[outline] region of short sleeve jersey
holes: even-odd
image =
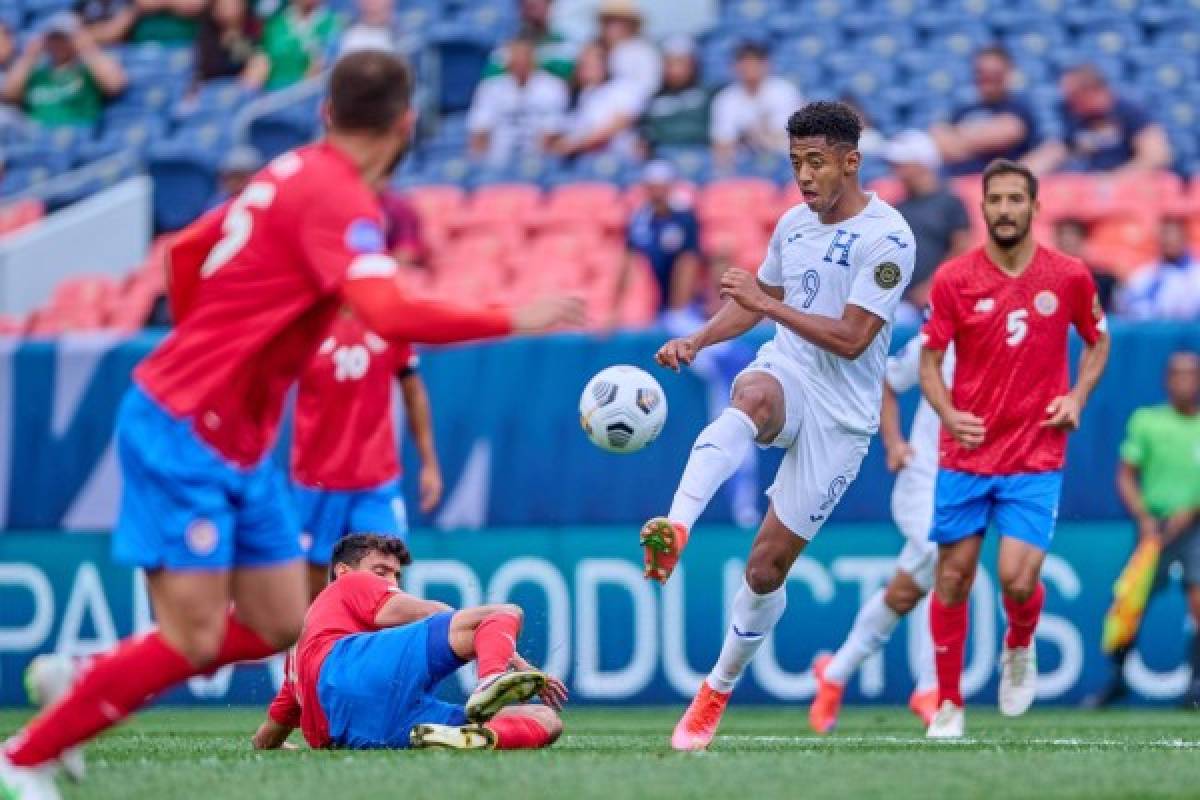
[[[1134,156],[1133,139],[1153,122],[1145,109],[1129,100],[1119,97],[1109,112],[1088,118],[1079,118],[1063,109],[1064,138],[1080,169],[1087,171],[1104,171],[1116,169],[1129,162]]]
[[[311,747],[320,748],[329,745],[329,725],[318,699],[318,684],[321,668],[330,651],[339,640],[350,635],[378,630],[375,621],[377,614],[390,597],[401,590],[392,583],[370,572],[348,572],[325,588],[313,603],[306,616],[302,633],[296,648],[296,678],[302,710],[301,724],[303,735]]]
[[[182,235],[187,257],[203,263],[189,271],[172,262],[173,274],[199,276],[189,290],[192,298],[176,329],[135,369],[135,381],[174,417],[190,419],[197,434],[233,464],[247,466],[258,463],[275,438],[286,392],[307,365],[342,302],[339,291],[348,275],[391,275],[396,263],[383,253],[382,217],[377,199],[348,158],[327,143],[318,143],[278,157],[252,180],[243,193],[226,206],[202,218]],[[184,288],[173,284],[172,294]]]
[[[671,278],[677,259],[685,253],[699,254],[699,225],[694,212],[689,208],[674,208],[660,217],[649,204],[636,211],[631,218],[627,232],[627,247],[645,258],[649,263],[660,291],[660,309],[666,308],[669,298]]]
[[[1144,499],[1149,511],[1160,519],[1182,510],[1200,508],[1200,414],[1185,415],[1169,405],[1140,408],[1130,418],[1120,452],[1122,460],[1138,469]]]
[[[392,406],[394,377],[416,367],[416,355],[407,343],[391,343],[370,331],[354,315],[339,313],[299,381],[292,443],[292,476],[296,482],[311,488],[345,491],[371,489],[396,479],[400,474]]]
[[[982,173],[990,161],[997,158],[1004,158],[1015,161],[1022,158],[1040,143],[1040,134],[1036,118],[1030,105],[1022,98],[1010,95],[998,101],[990,103],[979,101],[970,103],[956,110],[951,119],[953,123],[979,123],[988,121],[1002,115],[1012,115],[1021,121],[1025,129],[1023,138],[1005,150],[977,155],[967,160],[950,165],[950,173],[957,175],[972,175]]]
[[[883,380],[892,329],[892,317],[912,276],[916,249],[910,228],[897,211],[872,193],[865,208],[853,218],[834,224],[825,224],[804,204],[796,206],[783,214],[772,236],[757,277],[764,284],[784,289],[784,303],[802,312],[841,319],[847,305],[857,305],[883,320],[884,326],[859,359],[847,360],[815,346],[779,324],[774,339],[781,353],[792,360],[806,378],[808,397],[849,431],[872,434],[877,430]]]
[[[952,399],[955,407],[983,418],[986,429],[984,444],[972,450],[963,449],[944,429],[941,436],[940,467],[979,475],[1007,475],[1059,470],[1065,462],[1066,432],[1042,426],[1050,401],[1068,391],[1068,331],[1073,326],[1087,344],[1095,343],[1107,326],[1090,273],[1080,260],[1039,245],[1027,269],[1015,278],[997,268],[981,246],[945,264],[934,276],[931,298],[932,312],[922,331],[925,348],[942,351],[954,344],[956,361]]]

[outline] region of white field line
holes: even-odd
[[[939,747],[987,746],[1020,748],[1031,746],[1071,748],[1105,748],[1183,750],[1200,750],[1200,740],[1165,739],[1149,740],[1131,740],[1075,738],[966,738],[955,740],[931,740],[924,737],[904,737],[887,735],[850,737],[734,735],[717,735],[715,743],[781,745],[826,749],[839,747],[860,748],[883,745]],[[629,742],[630,737],[619,735],[568,735],[568,740],[585,743],[620,745]]]

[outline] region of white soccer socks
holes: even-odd
[[[699,517],[722,484],[732,476],[743,462],[758,433],[756,426],[749,416],[737,408],[728,407],[699,434],[691,452],[667,517],[670,521],[681,523],[690,531]]]
[[[922,692],[937,688],[937,676],[929,618],[929,595],[926,595],[908,616],[909,624],[917,627],[917,647],[915,671],[916,683],[916,690]]]
[[[786,587],[781,587],[767,594],[755,594],[744,581],[735,598],[731,615],[731,625],[725,637],[718,661],[707,679],[709,686],[720,692],[731,692],[765,638],[773,629],[783,614],[786,607]]]
[[[879,651],[886,645],[901,618],[884,602],[885,590],[881,588],[865,602],[856,616],[851,631],[826,668],[825,677],[844,687],[866,658]]]

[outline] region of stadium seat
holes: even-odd
[[[765,179],[743,178],[716,181],[702,188],[697,196],[696,213],[704,224],[737,223],[741,221],[761,223],[765,220],[764,212],[771,208],[778,191],[776,184]]]
[[[177,122],[186,122],[203,119],[208,120],[223,118],[228,122],[229,118],[243,105],[255,96],[255,92],[249,90],[236,78],[210,80],[204,83],[193,93],[184,97],[173,110],[172,117]]]
[[[612,183],[592,182],[581,182],[558,187],[550,192],[544,209],[535,216],[533,223],[539,229],[577,229],[587,227],[616,232],[624,225],[626,217],[618,189]]]
[[[407,197],[419,214],[423,225],[434,224],[440,226],[445,226],[463,211],[465,204],[465,194],[460,187],[452,185],[426,185],[414,187],[407,192]]]
[[[318,131],[318,118],[312,107],[302,103],[257,117],[250,124],[248,136],[250,144],[255,147],[264,158],[269,160],[282,153],[311,141]]]
[[[442,113],[467,110],[492,50],[494,41],[482,37],[479,31],[468,28],[447,25],[438,27],[431,36],[438,67],[438,85],[437,108]]]
[[[153,144],[148,155],[148,170],[155,183],[154,202],[155,228],[161,231],[179,230],[205,212],[216,190],[216,175],[219,156],[217,151],[206,151],[192,146],[190,142],[172,141]]]

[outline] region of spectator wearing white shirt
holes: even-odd
[[[358,15],[357,20],[342,35],[339,45],[341,55],[363,50],[377,50],[402,55],[416,50],[416,42],[404,34],[395,13],[394,0],[357,0]]]
[[[596,43],[583,48],[577,59],[571,86],[571,100],[564,127],[564,132],[555,149],[560,155],[571,157],[588,154],[609,153],[632,157],[637,151],[637,138],[632,129],[641,105],[638,89],[627,82],[610,79],[604,49]]]
[[[739,148],[754,152],[786,152],[788,146],[787,119],[804,104],[800,93],[790,81],[770,74],[770,63],[767,48],[758,42],[748,41],[739,46],[736,52],[735,71],[738,80],[719,92],[712,105],[711,134],[715,161],[725,166],[732,163]]]
[[[608,69],[613,80],[622,81],[635,89],[639,99],[638,112],[657,93],[662,83],[663,64],[660,52],[653,43],[641,35],[643,16],[638,4],[633,0],[604,0],[598,10],[599,39],[608,54]]]
[[[467,118],[471,153],[495,166],[502,166],[517,157],[535,155],[549,151],[552,138],[561,133],[568,102],[568,91],[566,82],[537,67],[537,43],[531,37],[521,36],[510,42],[507,49],[508,71],[486,78],[477,86]]]
[[[1126,319],[1142,321],[1149,320],[1200,321],[1200,262],[1189,252],[1187,220],[1181,217],[1169,217],[1163,220],[1160,229],[1160,242],[1161,254],[1158,261],[1136,270],[1118,291],[1116,303],[1118,315]]]

